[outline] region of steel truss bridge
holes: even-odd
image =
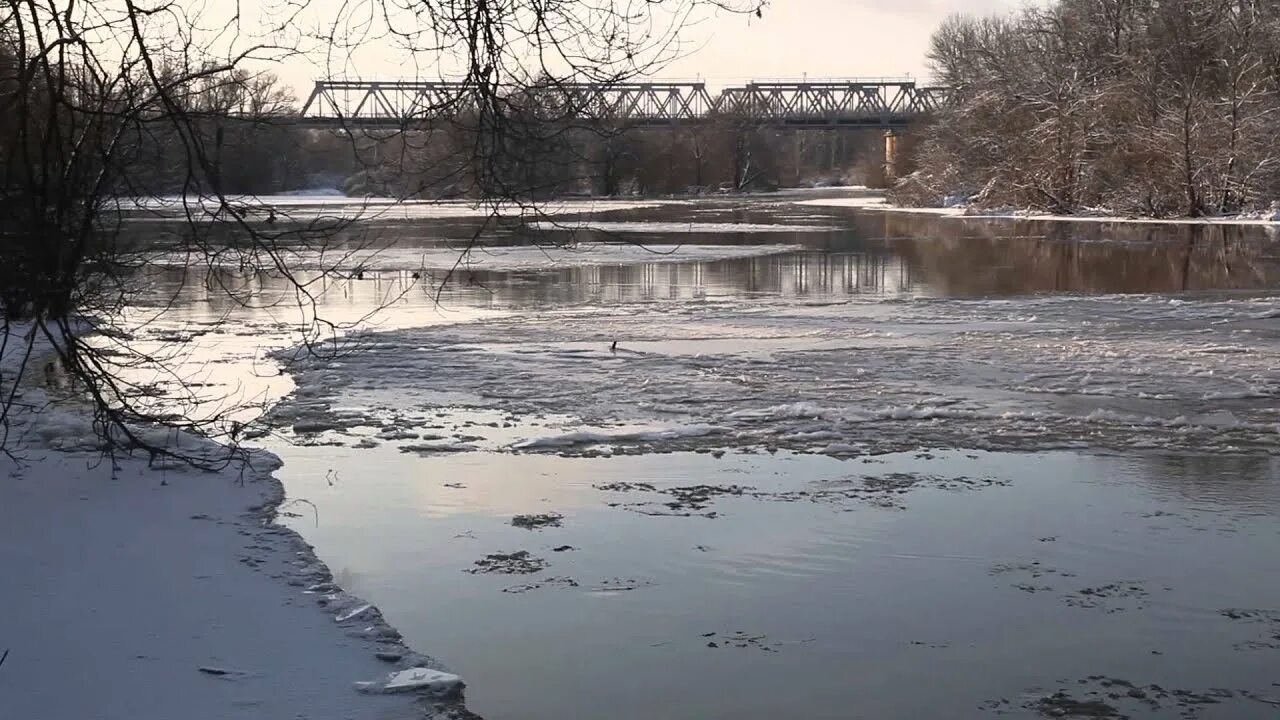
[[[550,109],[555,118],[636,126],[665,126],[721,120],[780,127],[902,129],[922,115],[935,111],[950,100],[947,88],[922,87],[909,80],[852,80],[813,82],[755,82],[711,93],[704,83],[651,82],[614,84],[566,83],[517,88],[503,95],[508,106]],[[325,80],[316,83],[300,114],[299,123],[314,126],[405,126],[459,117],[476,110],[476,86],[453,82]]]

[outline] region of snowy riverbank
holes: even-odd
[[[850,208],[961,219],[984,220],[1024,220],[1066,222],[1146,224],[1161,225],[1221,225],[1244,226],[1280,226],[1280,215],[1266,217],[1250,215],[1192,218],[1162,218],[1110,215],[1104,213],[1067,215],[1015,210],[979,210],[961,205],[950,207],[909,207],[891,204],[881,192],[871,195],[865,194],[853,197],[839,196],[793,201],[795,205],[815,207]]]
[[[0,653],[9,652],[0,669],[0,717],[51,720],[113,720],[333,718],[423,718],[461,703],[408,688],[409,695],[380,692],[392,673],[415,667],[436,667],[433,661],[410,651],[376,608],[340,591],[330,572],[297,533],[273,522],[285,493],[273,473],[280,461],[262,452],[215,473],[151,463],[144,457],[103,458],[96,449],[88,418],[47,404],[42,391],[25,387],[21,401],[35,409],[12,420],[10,438],[20,438],[19,463],[4,459],[0,482],[0,564],[5,570],[0,590]],[[461,681],[445,673],[418,673],[397,677],[456,694]],[[210,455],[223,452],[211,443],[175,437],[187,453]],[[14,358],[5,358],[3,380],[11,380]],[[356,683],[374,681],[360,693]]]

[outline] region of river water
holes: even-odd
[[[478,223],[464,213],[406,213],[371,226],[394,247],[355,264],[349,280],[330,281],[320,298],[321,314],[352,321],[385,304],[354,353],[289,363],[283,377],[269,351],[286,343],[286,319],[274,307],[247,311],[195,283],[150,331],[157,340],[194,329],[207,382],[273,401],[272,433],[256,440],[283,457],[290,518],[350,591],[376,603],[410,643],[464,676],[469,709],[491,719],[1120,717],[1280,717],[1280,243],[1271,229],[950,219],[797,204],[788,196],[598,208],[588,217],[562,207],[550,221],[483,232],[485,251],[437,286]],[[272,297],[280,283],[226,272],[256,297]],[[573,250],[541,249],[530,243],[585,242]]]

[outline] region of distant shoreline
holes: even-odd
[[[1246,216],[1233,216],[1190,218],[1163,218],[1099,214],[1091,215],[1066,215],[1025,211],[1001,210],[980,211],[964,206],[947,208],[939,207],[912,207],[896,205],[888,202],[883,191],[860,190],[865,195],[842,197],[833,197],[793,201],[797,205],[815,207],[848,208],[920,215],[965,220],[995,220],[1121,224],[1174,225],[1256,226],[1267,227],[1280,226],[1280,215],[1275,219]]]

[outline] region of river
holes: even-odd
[[[794,204],[809,194],[599,206],[589,218],[562,206],[550,220],[482,232],[485,249],[437,286],[480,222],[464,213],[406,212],[368,226],[393,245],[322,288],[319,312],[369,329],[352,354],[293,362],[281,376],[270,352],[287,344],[289,315],[268,303],[246,310],[199,283],[187,283],[144,335],[158,342],[182,333],[205,383],[273,403],[270,433],[255,440],[282,457],[290,524],[310,541],[347,589],[376,603],[410,643],[464,676],[469,709],[491,720],[1069,716],[1264,718],[1280,712],[1280,238],[1268,227],[1083,224],[949,218]],[[259,300],[281,293],[281,281],[226,272],[223,278]],[[534,243],[587,243],[546,252]]]

